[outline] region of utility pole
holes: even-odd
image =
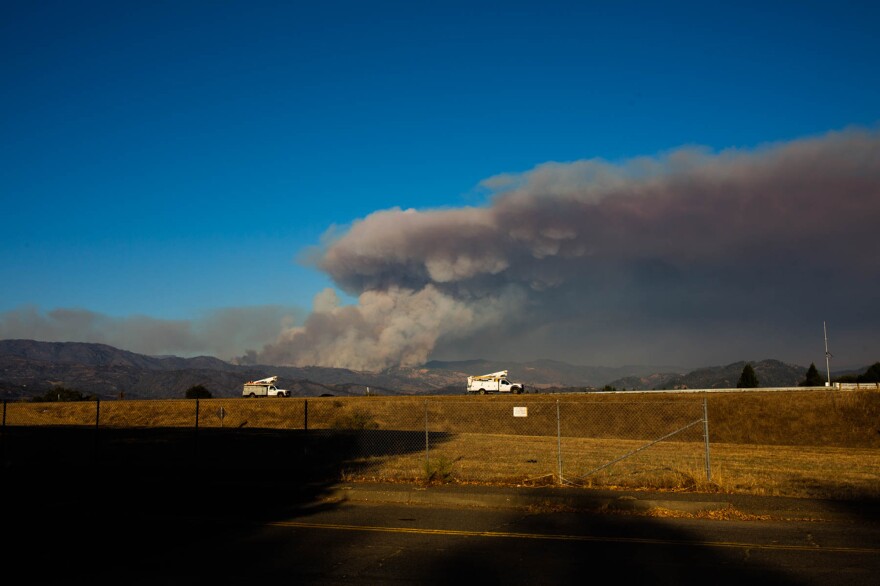
[[[826,363],[827,381],[826,386],[831,387],[830,368],[830,362],[829,360],[831,356],[830,352],[828,351],[827,330],[825,322],[823,320],[823,330],[825,341],[825,353]]]

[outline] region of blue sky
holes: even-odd
[[[349,226],[385,209],[450,210],[489,206],[498,192],[484,180],[503,174],[519,177],[546,163],[600,160],[616,165],[693,146],[712,152],[756,149],[855,128],[876,130],[880,114],[878,7],[871,2],[320,2],[5,2],[0,31],[3,82],[0,184],[4,219],[0,250],[0,337],[37,337],[116,342],[122,327],[133,351],[232,354],[260,348],[199,346],[193,327],[206,331],[218,312],[271,310],[273,318],[288,316],[276,329],[304,323],[317,293],[333,287],[340,305],[353,304],[366,289],[334,269],[302,262],[308,252],[346,234]],[[138,344],[136,319],[156,325],[173,324],[190,332],[188,343]],[[628,356],[617,354],[554,354],[579,363],[649,361],[650,349]],[[66,329],[50,311],[83,311],[91,321],[86,329]],[[726,350],[704,356],[655,354],[658,360],[697,364],[726,356]],[[850,355],[856,365],[877,354],[874,338],[862,339]],[[426,357],[458,357],[446,333],[432,344]],[[273,342],[278,332],[268,326],[247,343]],[[784,356],[799,363],[824,362],[821,354]],[[537,341],[529,353],[520,349],[517,359],[546,357]],[[728,361],[778,356],[744,356],[733,346]],[[815,322],[820,344],[822,315],[799,316]]]

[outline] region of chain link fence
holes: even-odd
[[[344,479],[465,482],[602,486],[679,485],[711,479],[705,399],[666,401],[569,401],[564,399],[511,397],[370,398],[232,399],[3,403],[2,456],[5,464],[55,464],[236,470],[264,467],[293,470],[319,467]],[[42,441],[50,431],[53,441]]]
[[[353,480],[437,483],[445,482],[683,490],[829,498],[880,498],[880,395],[874,390],[790,391],[735,393],[592,393],[565,395],[471,396],[397,396],[172,400],[119,400],[71,402],[4,402],[0,432],[0,471],[8,477],[44,471],[75,475],[97,471],[194,473],[200,477],[269,479],[281,475],[295,482]]]

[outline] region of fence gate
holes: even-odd
[[[706,400],[683,399],[646,402],[631,402],[623,397],[617,401],[559,403],[559,462],[558,477],[560,483],[575,486],[600,486],[639,487],[649,481],[652,486],[679,488],[711,481],[707,409]]]

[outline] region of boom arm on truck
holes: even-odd
[[[259,385],[264,384],[268,385],[273,384],[277,381],[278,377],[276,376],[272,376],[267,378],[257,380],[246,383],[246,384]]]

